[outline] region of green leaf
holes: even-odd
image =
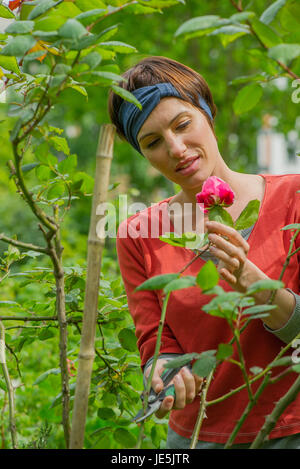
[[[191,287],[196,286],[196,277],[190,276],[185,276],[174,280],[167,284],[164,288],[164,292],[167,293],[178,290]]]
[[[230,85],[242,84],[253,81],[266,81],[267,77],[268,76],[264,73],[260,73],[262,74],[256,74],[245,76],[241,76],[234,79],[229,82]]]
[[[167,433],[167,431],[165,425],[153,425],[151,429],[151,438],[152,442],[155,447],[155,448],[160,449],[161,443],[161,442],[166,441]]]
[[[71,83],[67,85],[67,87],[73,89],[81,94],[87,98],[88,96],[88,94],[85,88],[82,86],[72,81]]]
[[[28,33],[32,31],[35,25],[36,24],[32,21],[14,21],[13,23],[9,24],[5,31],[8,34],[24,34]]]
[[[210,260],[208,260],[201,269],[198,274],[196,280],[197,285],[204,291],[208,290],[216,286],[219,280],[219,275],[216,267],[214,263]]]
[[[296,58],[300,55],[300,44],[293,44],[287,43],[289,44],[280,44],[269,49],[268,54],[269,57],[276,60],[280,60],[282,62],[287,65],[289,62]]]
[[[97,416],[101,419],[106,420],[114,420],[116,417],[115,412],[110,408],[99,408],[97,412]]]
[[[277,0],[268,7],[262,14],[260,18],[260,21],[265,24],[268,24],[272,22],[280,9],[286,4],[286,0]]]
[[[47,196],[48,200],[58,199],[59,198],[63,196],[65,192],[65,187],[64,183],[60,182],[56,182],[51,186],[47,192]]]
[[[124,328],[119,332],[118,337],[120,343],[124,349],[132,352],[136,352],[137,350],[137,344],[136,346],[137,339],[133,330],[128,328]]]
[[[70,174],[76,169],[77,165],[77,156],[76,154],[72,154],[63,160],[58,164],[58,169],[61,174]]]
[[[282,42],[279,36],[268,26],[256,18],[252,18],[250,21],[253,29],[262,43],[268,48],[270,48],[279,44]]]
[[[241,298],[242,294],[238,292],[227,292],[214,298],[206,305],[202,306],[202,310],[209,314],[213,316],[221,317],[227,319],[231,319],[237,312],[237,305]]]
[[[101,38],[102,41],[106,41],[108,40],[115,35],[118,31],[119,25],[117,24],[115,25],[113,25],[99,32],[98,37]]]
[[[270,366],[271,368],[279,366],[289,366],[293,363],[292,356],[284,356],[274,361]]]
[[[260,201],[258,200],[251,200],[243,210],[236,221],[234,225],[235,229],[237,230],[241,230],[249,227],[253,225],[257,220],[259,212],[260,205]]]
[[[289,1],[287,5],[281,10],[279,15],[280,21],[281,24],[286,31],[291,32],[298,32],[300,27],[300,5],[298,0],[294,0],[296,1]]]
[[[40,383],[46,379],[50,374],[56,375],[60,374],[60,368],[53,368],[48,370],[38,377],[33,384],[35,385]]]
[[[107,80],[116,82],[125,81],[126,81],[126,79],[119,75],[112,72],[102,71],[93,71],[92,70],[91,75],[106,79]]]
[[[195,352],[193,353],[191,353],[185,354],[170,360],[168,360],[168,362],[163,365],[164,368],[169,369],[173,369],[178,367],[182,367],[186,365],[193,360],[197,358],[199,358],[200,354]]]
[[[51,145],[58,151],[65,153],[66,155],[70,155],[70,150],[67,141],[64,137],[56,136],[51,136],[49,140],[50,140]]]
[[[8,19],[15,18],[15,16],[11,10],[6,6],[2,4],[0,6],[0,17]]]
[[[141,104],[136,98],[133,94],[126,90],[116,85],[112,85],[111,88],[113,92],[120,96],[125,100],[134,104],[141,110],[142,109],[142,105]]]
[[[171,273],[169,274],[165,274],[159,275],[152,277],[144,282],[135,289],[135,291],[152,290],[158,290],[162,289],[169,283],[175,279],[179,279],[179,274],[177,273]]]
[[[219,343],[218,350],[216,355],[216,359],[219,360],[225,360],[225,359],[230,357],[233,353],[233,346],[229,344],[225,344],[221,343],[220,345]]]
[[[203,16],[193,18],[187,21],[180,26],[176,31],[174,35],[176,37],[184,35],[187,36],[193,33],[198,33],[198,35],[206,34],[206,33],[211,31],[211,28],[219,27],[220,16],[214,15],[209,15]]]
[[[216,361],[215,350],[209,350],[201,353],[199,358],[197,359],[193,365],[192,369],[193,373],[201,377],[207,377],[210,372],[214,369],[216,365]]]
[[[26,35],[22,35],[11,38],[10,38],[8,43],[1,51],[1,55],[8,56],[22,57],[24,55],[35,45],[36,41],[32,36]]]
[[[222,207],[218,205],[217,205],[210,207],[208,215],[209,219],[209,220],[218,222],[228,226],[234,227],[234,223],[230,214]]]
[[[53,331],[52,329],[51,331],[51,327],[46,327],[48,328],[43,329],[39,335],[38,334],[38,339],[43,341],[48,339],[54,337],[55,335]]]
[[[41,50],[26,54],[23,60],[23,63],[32,61],[38,59],[40,57],[45,55],[45,49]]]
[[[238,38],[246,34],[250,34],[250,30],[243,26],[229,25],[225,25],[220,28],[216,29],[207,35],[212,36],[217,35],[219,36],[223,46],[226,47],[230,43],[234,41]]]
[[[250,315],[256,315],[259,313],[269,311],[273,309],[275,309],[278,307],[275,305],[256,305],[245,309],[243,312],[244,316],[245,314]]]
[[[260,85],[256,83],[251,84],[246,86],[241,89],[238,93],[234,101],[233,106],[235,114],[239,115],[248,111],[252,109],[259,101],[262,95],[263,90]]]
[[[79,9],[83,11],[88,11],[92,9],[99,9],[106,8],[106,5],[104,1],[100,0],[76,0],[76,4]]]
[[[103,42],[99,43],[99,46],[101,46],[101,48],[107,48],[116,52],[121,53],[126,53],[124,54],[130,53],[137,52],[137,49],[134,47],[125,43],[118,41],[106,41],[108,42]]]
[[[276,290],[284,287],[284,283],[278,280],[266,279],[265,279],[253,283],[247,290],[247,295],[251,295],[258,292],[265,290]]]
[[[289,230],[291,229],[296,230],[300,229],[300,223],[293,223],[295,224],[290,224],[285,226],[282,228],[280,229],[284,231],[285,230]]]
[[[0,55],[0,66],[7,70],[11,71],[19,75],[21,74],[16,57],[12,56],[4,56]]]
[[[94,10],[86,11],[76,16],[76,20],[82,22],[85,26],[89,25],[93,23],[99,18],[103,16],[107,13],[107,9],[92,9]]]
[[[28,163],[30,164],[23,165],[21,168],[23,172],[24,173],[28,172],[40,165],[40,163]]]
[[[243,21],[248,20],[256,15],[255,14],[253,11],[243,11],[245,12],[241,12],[233,14],[230,18],[230,21],[234,23],[238,22],[239,23]]]
[[[80,63],[84,63],[88,64],[89,68],[92,69],[96,68],[101,62],[102,61],[102,57],[98,52],[94,51],[92,51],[81,60]]]
[[[78,40],[82,38],[83,36],[88,35],[88,31],[86,29],[80,22],[76,20],[71,18],[66,21],[66,22],[58,31],[59,36],[60,36],[67,39]]]
[[[118,443],[122,445],[122,448],[133,448],[136,444],[136,438],[127,430],[123,428],[117,428],[114,432],[113,434],[114,438]]]
[[[57,32],[57,31],[65,22],[65,18],[56,12],[52,14],[51,15],[51,11],[49,15],[35,21],[35,30],[37,31],[50,32]]]
[[[262,370],[262,368],[257,366],[254,366],[250,368],[250,372],[254,374],[255,375],[259,374]]]
[[[91,176],[81,171],[77,171],[73,177],[73,185],[76,186],[71,189],[76,190],[80,190],[81,193],[86,194],[84,195],[91,194],[93,191],[94,184],[94,180]]]
[[[57,0],[59,1],[51,0],[40,0],[38,3],[29,14],[28,16],[28,20],[33,20],[39,16],[40,16],[47,12],[47,11],[61,3],[64,0]]]

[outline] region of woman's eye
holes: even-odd
[[[183,129],[187,127],[191,122],[191,120],[186,120],[188,121],[185,121],[181,123],[177,126],[177,129]]]
[[[147,144],[147,148],[150,148],[156,145],[159,141],[159,139],[156,139]]]

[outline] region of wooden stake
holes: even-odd
[[[106,124],[101,127],[97,152],[95,181],[92,205],[88,243],[87,268],[84,313],[83,317],[81,341],[78,363],[78,371],[76,385],[71,434],[70,443],[70,449],[82,449],[84,442],[84,435],[90,385],[92,370],[95,354],[94,347],[98,305],[99,286],[101,266],[102,254],[105,241],[104,234],[96,232],[98,222],[106,215],[97,215],[96,209],[101,204],[106,202],[109,182],[111,162],[113,155],[113,147],[115,132],[115,126],[111,124]]]

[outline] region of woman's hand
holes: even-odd
[[[206,225],[208,233],[208,239],[213,245],[209,249],[212,254],[219,259],[218,270],[223,279],[227,281],[233,289],[244,293],[250,285],[256,281],[268,278],[262,271],[247,258],[247,256],[249,249],[249,244],[243,238],[239,232],[233,228],[218,222],[212,221],[207,221]]]
[[[203,379],[191,373],[187,367],[183,367],[175,376],[170,383],[174,383],[176,399],[171,396],[166,396],[155,416],[162,419],[171,409],[183,409],[187,404],[191,403],[200,391],[202,385]],[[163,380],[160,377],[165,369],[163,366],[168,360],[164,359],[158,359],[156,365],[152,381],[152,387],[157,394],[164,389]],[[151,370],[151,366],[149,366],[145,373],[146,377],[148,377]]]

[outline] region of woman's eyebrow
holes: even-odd
[[[183,114],[187,113],[189,111],[185,110],[180,112],[172,118],[168,125],[172,125],[173,122],[179,117]],[[149,136],[154,134],[154,132],[150,132],[148,133],[147,133],[141,136],[138,140],[139,143],[145,138]]]

